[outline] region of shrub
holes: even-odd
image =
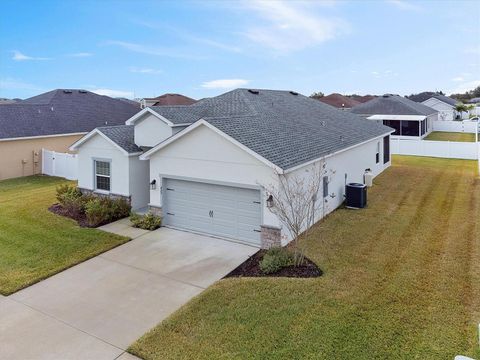
[[[106,201],[102,198],[97,197],[89,200],[85,205],[85,212],[87,220],[88,225],[92,227],[96,227],[109,221],[111,211],[110,210]]]
[[[128,216],[130,212],[131,208],[130,204],[124,199],[112,199],[104,197],[92,197],[85,203],[85,213],[88,225],[92,227],[96,227]]]
[[[56,189],[56,197],[59,203],[63,205],[64,199],[66,198],[70,199],[74,198],[78,198],[82,196],[82,194],[80,190],[76,187],[68,184],[62,184],[64,185],[59,185]]]
[[[153,214],[154,213],[150,213],[143,215],[139,215],[135,213],[130,216],[130,222],[131,220],[133,226],[139,228],[147,230],[154,230],[160,227],[161,225],[161,217]]]
[[[111,201],[111,212],[110,216],[111,220],[115,220],[127,217],[129,216],[131,210],[131,206],[127,200],[123,199],[107,199]]]
[[[263,273],[268,274],[274,273],[285,267],[289,266],[293,264],[293,257],[291,253],[287,249],[279,247],[273,247],[267,251],[262,259],[259,264],[260,268]]]
[[[84,207],[85,203],[82,197],[82,193],[76,187],[65,184],[57,187],[56,192],[56,197],[59,202],[62,206],[65,211],[67,212],[68,216],[75,217],[84,212]]]

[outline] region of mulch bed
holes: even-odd
[[[57,215],[63,216],[72,219],[76,221],[80,227],[90,227],[87,222],[86,215],[82,213],[80,214],[72,214],[65,210],[61,205],[57,203],[58,204],[54,204],[48,208],[49,211]]]
[[[289,266],[281,269],[275,273],[265,274],[261,271],[259,264],[267,250],[260,250],[235,269],[225,276],[225,278],[232,277],[284,277],[307,278],[318,277],[323,274],[322,270],[313,262],[307,258],[304,259],[304,264],[300,266]]]

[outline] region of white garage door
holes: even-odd
[[[166,179],[163,203],[164,211],[164,223],[171,226],[240,240],[260,245],[261,203],[259,190],[250,189],[171,179]]]

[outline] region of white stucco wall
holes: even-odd
[[[172,135],[172,128],[166,123],[160,119],[150,113],[146,113],[142,118],[138,119],[135,123],[134,133],[135,143],[139,146],[153,147],[159,143]]]
[[[439,112],[438,116],[438,120],[454,120],[456,113],[454,109],[454,107],[439,100],[434,98],[430,98],[421,103],[436,110]]]
[[[218,183],[226,185],[253,187],[260,188],[260,184],[270,186],[277,186],[278,178],[274,170],[212,130],[204,126],[201,126],[152,155],[150,159],[150,180],[156,177],[157,183],[162,184],[162,178],[169,177]],[[363,176],[365,169],[370,168],[376,176],[392,163],[383,164],[383,137],[340,153],[326,159],[328,172],[330,177],[329,194],[335,194],[335,198],[328,198],[326,214],[332,211],[344,201],[345,174],[347,174],[347,182],[363,182]],[[264,225],[281,226],[283,230],[284,244],[289,241],[290,237],[285,228],[266,206],[266,194],[262,193],[262,216]],[[157,190],[150,190],[150,205],[162,207],[161,190],[158,186]],[[306,170],[314,165],[310,165],[291,172],[293,176],[303,176]],[[380,163],[376,164],[377,141],[380,143]],[[319,199],[323,197],[323,189],[320,189]],[[317,221],[323,215],[317,214]]]
[[[312,181],[310,177],[315,167],[319,171],[324,163],[325,167],[322,173],[329,178],[329,183],[328,188],[329,196],[323,199],[323,187],[321,184],[317,198],[320,201],[324,201],[324,207],[319,201],[317,204],[318,210],[315,216],[315,222],[316,222],[340,206],[345,201],[345,184],[354,182],[359,183],[364,183],[364,174],[366,169],[371,169],[375,177],[391,165],[391,155],[389,163],[383,164],[384,149],[383,148],[383,137],[382,137],[331,156],[313,164],[305,166],[291,172],[288,176],[302,177],[307,184]],[[282,227],[282,235],[286,244],[290,239],[290,234]],[[377,143],[379,143],[380,149],[380,160],[377,165],[376,161]]]
[[[111,193],[126,196],[130,196],[128,170],[129,172],[129,158],[125,155],[116,147],[99,135],[95,135],[79,147],[78,152],[78,186],[85,189],[94,190],[94,159],[111,161]]]

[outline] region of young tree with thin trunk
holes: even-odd
[[[261,185],[265,191],[271,198],[271,205],[268,209],[277,216],[281,222],[287,229],[292,239],[294,254],[294,265],[298,266],[303,263],[305,255],[305,250],[300,243],[299,239],[302,234],[307,235],[310,228],[321,213],[321,218],[325,213],[327,200],[319,192],[324,182],[324,177],[333,172],[326,171],[326,163],[323,159],[319,164],[313,166],[301,174],[277,174],[278,178],[278,184],[266,186]],[[329,195],[331,198],[335,195]]]

